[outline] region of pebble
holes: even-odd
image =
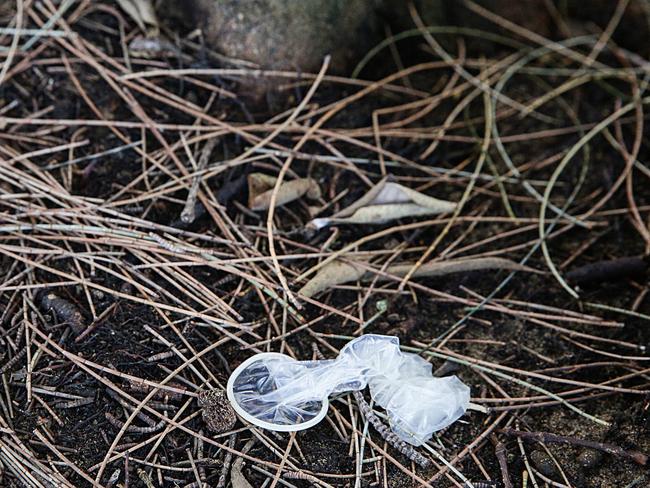
[[[533,464],[539,471],[542,475],[549,477],[553,477],[557,472],[557,467],[554,462],[546,452],[540,450],[536,450],[531,453],[530,457]]]
[[[601,461],[603,457],[602,453],[596,450],[586,449],[579,454],[577,459],[579,463],[582,467],[590,469],[596,467]]]

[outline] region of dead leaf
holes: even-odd
[[[243,475],[242,469],[244,458],[240,456],[236,459],[232,465],[231,470],[231,480],[233,488],[253,488],[252,486]],[[253,438],[246,443],[240,452],[245,455],[253,446],[257,438]]]
[[[137,24],[142,31],[152,35],[158,35],[159,31],[159,24],[152,1],[153,0],[116,0],[120,6]]]
[[[369,271],[363,266],[336,260],[325,266],[310,280],[300,289],[299,294],[307,297],[311,297],[320,292],[335,286],[353,281],[370,281],[376,276],[379,282],[391,279],[386,276]],[[485,258],[465,259],[429,262],[420,266],[413,274],[411,278],[440,276],[453,273],[492,269],[502,269],[515,271],[538,272],[534,269],[504,258],[489,257]],[[404,278],[415,263],[404,263],[390,266],[385,270],[386,274]]]
[[[253,173],[248,176],[249,200],[248,207],[254,211],[266,210],[270,207],[273,190],[277,181],[277,177],[261,173]],[[294,180],[283,181],[278,191],[276,199],[275,206],[279,207],[297,199],[305,195],[311,199],[316,199],[320,197],[320,189],[316,181],[310,178],[302,178]]]
[[[242,463],[235,462],[232,466],[231,471],[231,480],[233,488],[253,488],[251,484],[247,480],[244,476],[242,472]],[[238,461],[241,459],[243,458],[239,458]]]
[[[322,291],[337,285],[358,280],[366,273],[366,270],[350,263],[346,263],[339,260],[335,260],[325,266],[299,290],[299,294],[307,297],[311,297]]]
[[[244,476],[241,470],[241,464],[234,463],[230,471],[230,481],[232,481],[232,488],[253,488],[253,487]]]
[[[328,225],[337,224],[378,224],[406,217],[413,217],[451,212],[456,208],[456,203],[434,198],[393,182],[389,182],[385,178],[372,188],[360,199],[331,217],[313,219],[309,225],[318,229]]]

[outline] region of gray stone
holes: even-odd
[[[192,10],[211,46],[227,56],[253,62],[265,68],[284,69],[310,72],[317,71],[326,55],[332,55],[332,71],[341,71],[361,52],[377,40],[379,23],[376,11],[380,0],[192,0],[182,2],[183,8]],[[172,0],[172,4],[182,0]]]
[[[405,0],[162,0],[158,8],[159,14],[177,26],[181,24],[190,29],[199,27],[203,30],[209,47],[229,57],[254,63],[263,68],[282,69],[307,72],[314,72],[319,69],[326,55],[331,55],[330,72],[346,73],[361,56],[386,36],[385,25],[391,25],[394,33],[415,27]],[[441,24],[446,22],[446,9],[444,0],[414,0],[415,6],[425,25]]]
[[[175,28],[179,22],[192,29],[199,27],[203,30],[208,47],[229,57],[251,62],[263,68],[308,72],[318,71],[327,53],[332,56],[329,72],[348,74],[360,57],[386,36],[385,26],[390,24],[393,34],[415,27],[407,2],[403,0],[160,0],[158,11],[162,18],[172,19]],[[595,22],[603,29],[617,4],[609,0],[596,0],[586,3],[582,0],[566,0],[553,7],[554,3],[547,0],[472,0],[475,4],[520,27],[544,36],[553,37],[573,20],[566,17],[574,17],[585,23]],[[450,25],[470,27],[513,36],[512,32],[468,8],[468,3],[461,1],[429,0],[412,0],[424,25]],[[643,8],[645,0],[632,0],[614,37],[624,34],[641,50],[648,39],[648,18],[650,7]],[[479,38],[473,40],[470,36],[466,41],[484,48],[489,46]],[[449,36],[440,36],[443,41],[450,41]],[[450,49],[456,48],[452,41]]]

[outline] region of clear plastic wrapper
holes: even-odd
[[[237,368],[228,381],[227,395],[238,414],[251,423],[267,429],[283,431],[303,430],[317,424],[326,414],[330,395],[369,387],[374,402],[386,410],[391,429],[404,441],[417,446],[427,441],[435,431],[445,428],[463,415],[469,406],[470,389],[455,376],[440,378],[432,377],[432,365],[418,355],[402,352],[399,348],[399,339],[395,337],[368,334],[347,343],[335,360],[299,361],[279,353],[262,353],[250,358]]]

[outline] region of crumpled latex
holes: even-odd
[[[303,430],[317,424],[326,414],[330,395],[369,387],[371,396],[375,403],[385,409],[391,428],[400,439],[418,447],[431,438],[433,433],[450,425],[463,415],[469,406],[470,389],[455,376],[439,378],[432,376],[432,365],[418,355],[401,352],[398,337],[368,334],[355,339],[348,343],[334,360],[300,361],[279,353],[263,353],[249,358],[230,377],[227,390],[228,396],[235,409],[245,420],[264,428],[283,431]]]

